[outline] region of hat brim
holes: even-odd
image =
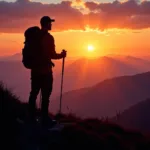
[[[49,21],[54,22],[55,22],[55,19],[52,19]]]

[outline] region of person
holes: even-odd
[[[31,120],[34,120],[35,118],[36,104],[37,94],[38,96],[40,89],[41,91],[42,98],[41,107],[41,114],[42,124],[45,125],[50,124],[48,123],[52,121],[51,120],[48,115],[49,101],[50,96],[52,92],[53,84],[53,74],[52,70],[53,64],[51,61],[51,59],[61,59],[66,57],[66,51],[63,50],[60,54],[56,53],[55,48],[55,43],[54,38],[48,31],[52,29],[52,22],[56,21],[48,16],[43,16],[40,21],[41,26],[42,40],[42,55],[41,55],[43,62],[42,60],[43,65],[42,65],[37,68],[31,69],[31,90],[29,98],[29,115]]]

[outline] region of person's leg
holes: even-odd
[[[34,119],[35,118],[36,106],[36,102],[37,96],[40,90],[40,76],[31,72],[31,90],[29,98],[29,103],[28,101],[29,105],[29,118]]]
[[[48,119],[48,115],[49,101],[50,96],[52,92],[53,82],[53,77],[52,73],[47,73],[49,74],[43,75],[43,76],[41,88],[42,96],[41,112],[42,116],[42,120],[45,121]]]

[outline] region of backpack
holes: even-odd
[[[42,39],[42,34],[41,30],[38,26],[34,26],[29,28],[24,32],[25,41],[24,44],[24,48],[22,50],[22,62],[25,68],[30,69],[37,68],[39,66],[40,62],[40,60],[42,52],[42,47],[41,43]]]

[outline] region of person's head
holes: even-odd
[[[55,20],[50,18],[49,16],[43,16],[40,21],[41,26],[42,28],[47,30],[51,30],[52,26],[52,22],[56,21]]]

